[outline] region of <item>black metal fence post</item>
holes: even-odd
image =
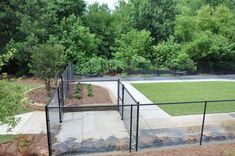
[[[64,103],[64,83],[63,76],[61,76],[61,83],[62,89],[61,87],[62,91],[62,95],[63,99],[62,99]]]
[[[46,122],[47,134],[48,146],[48,150],[49,156],[51,156],[52,152],[51,147],[51,142],[50,127],[50,123],[48,111],[48,106],[45,106],[45,110]]]
[[[66,87],[67,85],[66,90],[65,96],[66,95],[67,96],[69,89],[69,65],[67,68],[67,74]]]
[[[124,114],[124,91],[125,87],[122,83],[122,115],[121,120],[123,120]]]
[[[129,152],[131,152],[132,146],[132,117],[133,109],[133,105],[131,105],[130,119],[130,134],[129,147]]]
[[[136,148],[135,146],[137,152],[138,150],[138,139],[139,135],[138,137],[139,133],[139,102],[137,102],[137,107],[136,105],[137,109],[137,117],[136,121],[137,119],[136,124]]]
[[[204,107],[204,111],[202,124],[201,133],[200,142],[200,146],[202,144],[203,134],[204,128],[205,118],[207,106],[207,101],[205,101]]]
[[[119,104],[120,91],[120,79],[117,80],[117,86],[118,84],[117,89],[117,104],[118,108],[117,108],[119,112],[119,108],[120,102]]]
[[[61,124],[62,122],[62,118],[61,107],[60,109],[61,105],[60,94],[60,90],[58,86],[57,91],[58,100],[59,110],[59,120]]]

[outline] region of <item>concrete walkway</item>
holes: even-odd
[[[46,125],[45,112],[35,111],[33,112],[25,113],[20,115],[14,116],[18,119],[20,119],[19,123],[16,126],[12,131],[6,131],[8,130],[8,126],[6,124],[2,125],[0,125],[0,134],[36,134],[46,133]]]

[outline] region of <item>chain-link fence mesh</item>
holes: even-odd
[[[221,141],[219,142],[230,141],[233,139],[235,139],[235,101],[221,101],[219,102],[207,102],[206,112],[205,119],[205,123],[203,135],[203,143],[207,143],[209,142],[211,143]]]
[[[138,148],[140,149],[157,147],[168,146],[173,146],[185,144],[192,144],[199,143],[200,141],[201,128],[203,116],[203,103],[186,103],[182,104],[178,103],[180,104],[176,104],[142,105],[140,106],[139,117],[139,136]],[[191,112],[189,111],[192,107],[196,108],[197,115],[191,115]]]
[[[126,129],[124,124],[120,118],[120,114],[116,111],[111,110],[103,111],[104,106],[101,107],[97,106],[95,111],[81,111],[85,109],[88,110],[90,107],[78,109],[77,107],[75,112],[74,109],[68,107],[64,107],[64,119],[62,124],[58,124],[54,128],[58,131],[51,131],[52,135],[56,141],[52,145],[52,150],[54,155],[75,154],[86,154],[107,152],[122,151],[129,151],[129,134]],[[49,108],[52,109],[57,109],[55,108]],[[112,109],[111,107],[108,108]]]
[[[72,83],[73,80],[74,82],[74,68],[72,64],[70,63],[66,68],[62,74],[61,77],[61,81],[63,89],[63,94],[64,98],[67,97],[69,91],[69,87],[70,83]]]
[[[156,147],[181,145],[188,144],[200,144],[209,142],[226,141],[232,141],[235,137],[235,100],[207,101],[181,102],[172,103],[140,104],[139,103],[124,84],[119,80],[104,80],[100,79],[78,80],[74,80],[73,66],[70,64],[63,73],[61,79],[61,83],[52,95],[46,109],[48,139],[50,154],[57,155],[86,154],[107,152],[120,151],[132,151],[136,150]],[[104,87],[110,87],[116,98],[117,105],[83,106],[75,106],[69,107],[64,105],[67,96],[69,92],[70,84],[73,83],[91,83],[95,85],[102,85]]]
[[[122,119],[124,124],[126,128],[129,132],[130,138],[130,146],[129,151],[134,150],[136,146],[136,134],[137,116],[137,107],[138,103],[135,99],[126,88],[124,85],[122,85],[123,89],[123,94],[122,115]]]

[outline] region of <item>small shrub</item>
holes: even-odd
[[[75,93],[75,97],[78,99],[81,99],[81,93]]]
[[[82,95],[81,97],[81,87],[82,87],[80,83],[78,83],[78,85],[76,87],[75,97],[78,99],[81,99]]]
[[[2,73],[1,78],[2,80],[7,81],[8,79],[8,74],[6,73]]]
[[[93,88],[91,84],[88,84],[87,87],[87,96],[92,97],[93,95]]]

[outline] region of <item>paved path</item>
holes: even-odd
[[[21,120],[19,122],[13,130],[9,132],[7,130],[8,128],[6,124],[2,125],[0,125],[0,134],[37,134],[46,133],[46,125],[45,112],[35,111],[33,112],[26,113],[19,115],[18,115],[15,117]]]

